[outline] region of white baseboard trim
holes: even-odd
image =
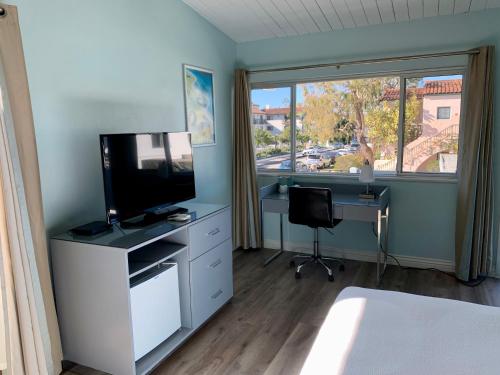
[[[398,260],[402,266],[406,267],[425,268],[435,268],[447,272],[455,272],[455,266],[453,261],[433,258],[418,257],[402,255],[394,255]],[[341,258],[350,260],[354,260],[368,262],[376,262],[377,252],[361,251],[349,249],[342,249],[331,246],[320,244],[320,251],[326,256]],[[284,250],[289,251],[307,253],[312,253],[312,243],[300,243],[285,241],[284,244]],[[264,239],[264,247],[270,249],[279,249],[280,244],[278,240],[274,240]],[[388,264],[396,265],[395,261],[389,257],[388,260]]]

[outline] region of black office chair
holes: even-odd
[[[303,254],[294,256],[294,259],[304,259],[297,267],[293,259],[290,263],[291,266],[296,268],[295,276],[298,280],[301,276],[301,269],[307,264],[312,263],[321,264],[326,270],[328,274],[328,281],[334,281],[333,270],[325,261],[337,262],[340,263],[340,271],[344,271],[344,264],[342,260],[328,257],[322,257],[319,252],[319,245],[318,241],[319,233],[319,228],[333,228],[343,220],[333,218],[333,209],[332,192],[329,188],[306,187],[289,187],[289,222],[296,224],[306,225],[314,229],[314,234],[313,255],[307,255]]]

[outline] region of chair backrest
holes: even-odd
[[[307,187],[289,187],[289,220],[291,223],[305,225],[315,228],[322,227],[333,227],[333,211],[332,192],[329,188]]]

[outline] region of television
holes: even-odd
[[[184,211],[172,205],[179,202],[195,198],[195,181],[191,140],[191,134],[186,132],[160,133],[112,134],[100,135],[101,154],[105,196],[107,222],[111,224],[121,221],[123,225],[126,221],[139,223],[143,225],[179,211]],[[134,218],[142,217],[138,221]]]

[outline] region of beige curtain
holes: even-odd
[[[6,327],[8,373],[17,375],[28,374],[59,374],[61,370],[62,351],[49,271],[46,234],[44,224],[36,145],[27,78],[16,7],[0,4],[5,13],[0,19],[0,79],[2,99],[0,146],[0,199],[1,276]]]
[[[251,109],[249,86],[247,76],[247,72],[243,70],[236,70],[235,75],[234,125],[233,141],[233,222],[234,244],[235,248],[243,247],[244,249],[261,247],[260,215],[257,180],[256,175],[256,167],[253,144],[250,107]]]
[[[488,273],[492,265],[493,247],[493,174],[492,162],[493,156],[493,107],[494,75],[494,46],[486,46],[479,49],[479,54],[471,55],[469,62],[467,94],[465,104],[466,108],[461,162],[456,219],[456,269],[457,277],[465,281],[473,280]]]

